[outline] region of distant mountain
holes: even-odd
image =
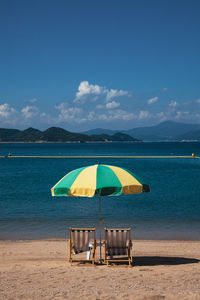
[[[38,141],[51,142],[56,142],[77,141],[94,141],[95,139],[89,136],[82,134],[77,133],[73,133],[61,128],[55,127],[51,127],[44,131],[41,131],[33,128],[29,128],[25,130],[22,131],[13,129],[0,129],[0,141],[6,142],[10,141],[15,142],[34,142]],[[105,140],[99,138],[100,142]]]
[[[20,131],[15,129],[3,129],[5,128],[0,129],[0,142],[56,142],[71,142],[75,141],[86,142],[93,142],[98,141],[102,142],[107,141],[138,141],[130,136],[126,134],[119,132],[113,135],[98,135],[90,136],[85,134],[77,133],[70,132],[64,129],[56,127],[51,127],[44,131],[41,131],[33,128],[29,128],[25,130]]]
[[[0,128],[0,142],[1,140],[7,142],[5,141],[9,141],[13,139],[15,135],[16,135],[21,132],[19,131],[21,130],[13,129],[8,129]]]
[[[90,136],[92,137],[97,138],[99,138],[97,137],[102,138],[106,141],[141,141],[139,140],[134,138],[127,134],[119,132],[116,133],[112,135],[105,134]]]
[[[38,129],[29,128],[23,131],[22,131],[15,129],[7,129],[1,128],[0,131],[0,141],[6,141],[4,142],[11,141],[22,141],[20,140],[27,141],[34,141],[38,139],[39,139],[40,135],[41,135],[41,131],[37,130]]]
[[[82,134],[91,135],[96,135],[94,136],[99,135],[105,134],[109,135],[112,135],[118,132],[117,130],[113,130],[100,128],[94,128],[96,129],[92,129],[87,131],[82,132]]]
[[[39,130],[32,128],[28,128],[28,129],[21,131],[16,134],[14,138],[14,141],[20,141],[22,140],[27,142],[29,141],[34,142],[40,139],[42,132]]]
[[[183,135],[187,132],[191,131],[200,130],[200,124],[191,124],[179,123],[172,121],[165,121],[155,126],[147,127],[140,127],[125,131],[122,131],[130,135],[143,140],[150,141],[154,141],[179,140],[179,136]]]
[[[178,141],[182,139],[190,139],[188,140],[194,139],[192,140],[198,139],[198,130],[200,130],[200,124],[191,124],[179,123],[172,121],[166,121],[154,126],[144,127],[139,127],[128,130],[122,130],[120,131],[131,136],[135,139],[146,141]],[[101,135],[107,134],[112,135],[116,133],[118,131],[113,130],[100,128],[97,128],[92,130],[88,130],[86,133],[89,135]]]
[[[146,127],[141,127],[135,128],[128,130],[123,130],[120,132],[114,130],[98,128],[96,129],[87,131],[89,134],[81,133],[74,133],[58,127],[51,127],[44,131],[41,131],[37,129],[31,128],[24,130],[10,129],[0,128],[0,142],[67,142],[71,141],[78,142],[93,142],[98,141],[102,142],[107,141],[163,141],[189,141],[191,140],[200,141],[200,124],[191,124],[179,123],[171,121],[166,121],[154,126]]]
[[[195,130],[197,131],[190,131],[184,134],[177,137],[179,140],[183,141],[187,140],[185,141],[200,141],[200,130]]]
[[[140,141],[139,139],[135,139],[135,138],[127,134],[120,132],[118,132],[112,135],[111,136],[112,140],[115,141]]]
[[[58,142],[73,141],[87,141],[91,140],[91,137],[89,137],[86,135],[77,133],[73,133],[61,128],[57,127],[52,127],[50,128],[49,128],[43,132],[40,139],[44,141],[53,142]]]

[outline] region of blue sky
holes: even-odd
[[[139,126],[150,126],[166,120],[173,120],[179,122],[200,123],[200,31],[200,0],[148,0],[100,1],[28,0],[24,1],[20,0],[0,0],[0,127],[25,129],[30,126],[41,129],[45,129],[51,126],[57,126],[74,131],[80,131],[98,127],[114,129],[127,129]]]

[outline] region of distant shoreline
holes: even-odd
[[[104,144],[113,143],[200,143],[200,140],[185,140],[181,141],[173,140],[153,141],[143,141],[139,140],[141,141],[51,141],[29,141],[0,141],[0,144],[11,144],[9,143],[18,144],[44,144],[65,143],[81,144],[88,143],[106,143]]]
[[[79,144],[90,143],[133,143],[144,142],[142,141],[83,141],[85,142],[79,141],[55,141],[51,142],[49,141],[39,142],[41,141],[37,142],[38,141],[34,142],[33,141],[27,142],[22,142],[11,141],[7,142],[0,142],[0,144],[6,144],[10,143],[21,144],[45,144],[62,143],[75,143]]]

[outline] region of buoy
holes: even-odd
[[[11,157],[13,155],[10,153],[8,153],[8,157]]]
[[[195,157],[195,153],[192,153],[192,157],[194,158]]]

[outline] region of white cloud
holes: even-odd
[[[171,101],[169,105],[170,108],[174,110],[178,105],[178,103],[176,101],[172,100]]]
[[[39,111],[37,107],[33,106],[27,106],[21,109],[21,111],[23,116],[27,119],[29,119],[38,115]]]
[[[128,96],[129,94],[129,92],[124,90],[109,89],[111,90],[107,91],[107,93],[106,100],[108,101],[112,99],[113,98],[124,96]]]
[[[140,120],[145,118],[149,117],[150,113],[147,111],[140,111],[139,116],[139,118]]]
[[[137,117],[133,114],[133,113],[122,110],[118,110],[116,114],[117,117],[118,115],[118,119],[127,120],[125,121],[130,120],[131,120]]]
[[[191,119],[191,116],[188,111],[177,111],[175,115],[175,119],[181,119],[181,118],[185,119],[186,118],[187,120],[188,114]]]
[[[120,106],[120,103],[115,101],[111,101],[113,102],[109,102],[106,104],[106,108],[111,109],[112,109],[116,108]]]
[[[175,117],[175,119],[180,119],[182,116],[182,112],[181,111],[177,111]]]
[[[99,115],[99,120],[107,121],[118,120],[123,120],[127,121],[132,119],[136,117],[133,113],[130,113],[126,111],[119,109],[115,110],[112,110],[108,111],[108,114],[103,114]]]
[[[197,99],[196,102],[199,103],[200,103],[200,99]]]
[[[168,88],[164,88],[161,90],[166,91],[168,90]]]
[[[28,102],[32,103],[36,103],[38,100],[35,98],[31,98],[33,99],[28,100]]]
[[[78,107],[70,107],[69,108],[68,103],[60,103],[59,105],[55,107],[60,112],[57,119],[57,122],[67,122],[72,121],[78,123],[82,123],[82,122],[99,120],[103,121],[122,120],[130,120],[136,117],[133,113],[130,113],[120,109],[112,110],[112,109],[107,111],[107,113],[100,114],[95,112],[95,110],[90,111],[86,111]]]
[[[79,123],[80,119],[79,117],[82,112],[82,109],[77,107],[69,107],[67,103],[61,103],[57,106],[54,107],[58,110],[59,110],[60,114],[59,112],[58,120],[57,121],[61,122],[78,121]]]
[[[167,117],[165,113],[164,112],[160,112],[156,114],[156,119],[157,117],[159,121],[162,121],[167,120]]]
[[[156,96],[156,97],[151,98],[147,100],[147,102],[149,105],[154,103],[158,101],[159,99],[160,98]]]
[[[90,111],[87,116],[87,120],[89,121],[93,121],[96,120],[96,115],[94,111]]]
[[[95,107],[98,109],[102,109],[106,106],[100,104]]]
[[[43,113],[40,114],[41,117],[46,117],[47,115],[47,114],[43,112]]]
[[[1,104],[0,107],[0,118],[4,118],[6,119],[8,118],[15,113],[16,113],[16,110],[7,103],[3,103],[5,104]]]
[[[130,96],[130,94],[128,91],[122,90],[110,89],[110,90],[105,87],[100,86],[95,84],[91,84],[87,81],[83,81],[79,83],[78,91],[74,100],[72,101],[75,103],[83,103],[87,100],[93,101],[97,101],[99,98],[104,96],[107,103],[111,99],[123,96]]]
[[[167,111],[160,112],[156,114],[155,115],[156,119],[158,119],[160,121],[170,120],[187,121],[185,120],[190,121],[191,119],[196,120],[194,119],[198,120],[196,115],[190,111],[176,110],[176,107],[180,105],[178,103],[177,106],[174,102],[170,109],[166,110]],[[175,102],[177,101],[172,101]]]
[[[107,92],[107,89],[98,85],[89,84],[89,82],[87,81],[81,81],[78,88],[78,92],[76,93],[76,97],[74,100],[75,104],[77,102],[84,102],[85,99],[90,96],[94,102],[95,101],[99,98],[97,96],[104,94]]]
[[[64,111],[69,108],[69,104],[67,102],[63,102],[58,105],[55,105],[55,107],[56,109],[62,111],[60,112]]]

